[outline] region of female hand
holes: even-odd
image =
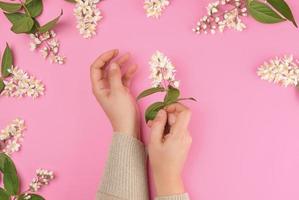
[[[158,196],[164,196],[184,193],[184,187],[181,176],[182,170],[189,151],[192,140],[191,136],[189,135],[188,126],[190,120],[191,114],[189,109],[181,104],[176,103],[169,106],[164,110],[160,110],[154,120],[149,122],[149,125],[151,129],[151,135],[148,147],[150,164],[152,169],[156,190]],[[164,136],[164,130],[167,122],[170,127],[170,132]]]
[[[90,71],[91,75],[92,89],[94,95],[108,117],[112,125],[114,131],[126,134],[131,135],[138,138],[140,129],[138,112],[137,105],[135,100],[132,96],[129,89],[131,80],[137,69],[137,65],[135,64],[131,65],[122,75],[120,68],[121,64],[122,65],[129,59],[130,55],[126,54],[120,57],[114,61],[112,61],[118,54],[118,50],[111,50],[106,52],[99,56],[91,66],[91,70]]]

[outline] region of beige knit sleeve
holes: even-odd
[[[187,193],[185,193],[183,194],[170,196],[166,196],[160,197],[155,198],[155,200],[189,200],[189,197]]]
[[[148,190],[148,186],[146,166],[146,154],[144,145],[138,140],[131,136],[129,136],[124,134],[116,133],[113,136],[112,143],[110,147],[109,155],[107,161],[99,190],[97,194],[97,200],[149,200]]]

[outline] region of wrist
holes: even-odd
[[[185,192],[185,190],[182,178],[179,176],[168,176],[164,177],[160,176],[155,176],[154,174],[154,179],[157,196],[167,196],[172,195],[181,194]]]

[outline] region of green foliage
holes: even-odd
[[[137,100],[141,99],[142,98],[158,92],[162,92],[166,90],[165,89],[161,87],[152,87],[154,88],[150,88],[146,90],[145,90],[138,95]]]
[[[6,42],[6,47],[2,58],[1,67],[1,73],[3,78],[5,78],[9,76],[10,75],[9,68],[10,70],[13,64],[13,55],[11,49],[10,49],[8,44]]]
[[[27,34],[32,33],[38,32],[43,33],[51,30],[55,27],[61,16],[63,12],[61,10],[61,14],[59,16],[40,27],[37,17],[40,16],[43,11],[43,1],[41,0],[26,0],[23,4],[23,2],[19,4],[15,3],[9,3],[1,2],[0,0],[0,9],[1,9],[6,13],[4,13],[9,21],[11,22],[12,26],[11,31],[18,34],[23,33]]]
[[[19,20],[14,23],[13,24],[12,28],[11,29],[13,32],[18,34],[21,33],[26,33],[30,32],[30,31],[32,28],[34,24],[34,22],[32,18],[27,16],[22,17],[20,20]]]
[[[159,111],[160,110],[165,107],[165,103],[163,102],[156,102],[152,104],[146,109],[145,114],[145,119],[147,123],[149,120],[153,120],[156,116]]]
[[[0,188],[0,199],[3,200],[10,200],[10,195],[2,188]]]
[[[61,10],[61,12],[59,16],[45,24],[45,25],[42,26],[38,29],[40,33],[43,33],[48,31],[54,28],[62,15],[63,15],[63,10]]]
[[[5,85],[2,79],[0,79],[0,93],[4,90],[5,86]]]
[[[75,0],[64,0],[71,3],[77,3],[77,1]]]
[[[253,18],[262,23],[272,24],[273,23],[278,23],[286,20],[283,18],[274,11],[271,7],[264,3],[262,3],[256,0],[252,0],[248,5],[249,5],[249,12]]]
[[[18,195],[19,193],[19,189],[20,185],[19,180],[17,173],[16,168],[13,162],[5,153],[1,153],[0,156],[0,167],[2,174],[3,172],[3,177],[4,187],[7,192],[11,195]]]
[[[169,86],[167,93],[164,99],[165,104],[168,105],[177,101],[177,100],[180,95],[180,91],[178,89],[171,86]]]
[[[283,0],[266,0],[267,3],[261,2],[257,0],[247,0],[247,4],[250,15],[256,20],[262,23],[270,24],[282,22],[288,20],[290,21],[295,25],[293,26],[297,27],[297,25],[291,10],[287,3]]]
[[[22,8],[22,5],[18,3],[9,3],[0,1],[0,8],[4,11],[10,13],[16,12]]]
[[[146,109],[145,114],[145,118],[146,122],[147,122],[154,119],[159,111],[160,110],[169,105],[173,103],[178,102],[184,100],[191,100],[196,101],[195,99],[191,97],[189,98],[179,98],[180,94],[180,93],[179,89],[169,85],[167,89],[160,87],[154,88],[150,88],[146,90],[145,90],[138,95],[137,100],[141,99],[142,98],[158,92],[166,92],[163,102],[156,102],[152,104]]]
[[[34,18],[38,16],[42,13],[43,8],[43,4],[42,0],[27,0],[25,5],[26,5],[28,11],[30,16]]]
[[[268,3],[274,8],[284,17],[293,23],[294,26],[297,27],[297,25],[291,10],[287,3],[283,0],[267,0]]]

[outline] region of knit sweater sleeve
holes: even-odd
[[[189,197],[187,193],[184,193],[184,194],[169,196],[164,196],[155,198],[155,200],[189,200]]]
[[[112,143],[110,147],[108,159],[105,168],[100,187],[97,193],[97,200],[149,200],[148,188],[148,184],[146,166],[146,154],[144,145],[138,140],[131,136],[125,135],[126,134],[115,133],[113,136]]]

